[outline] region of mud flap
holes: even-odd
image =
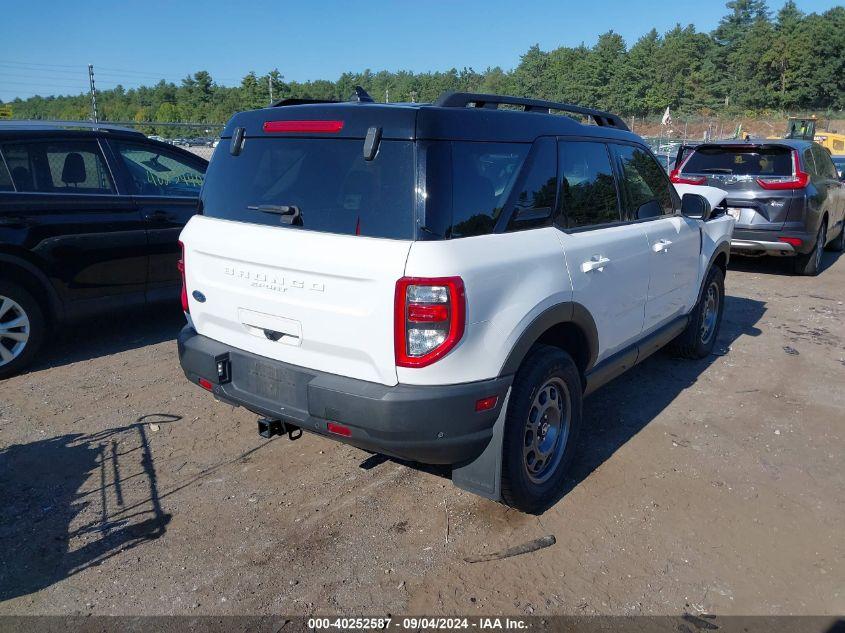
[[[494,424],[492,438],[482,453],[473,461],[454,468],[452,472],[452,478],[453,484],[464,490],[495,501],[501,500],[501,484],[503,437],[509,399],[511,390],[509,389],[505,396],[499,415]]]

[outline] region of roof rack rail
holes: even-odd
[[[285,98],[273,103],[271,107],[279,107],[299,105],[310,104],[339,103],[335,100],[314,99],[306,98]]]
[[[132,128],[106,122],[54,120],[21,119],[23,120],[4,120],[0,121],[0,130],[5,129],[49,129],[82,128],[107,131],[116,131],[144,136],[144,133]]]
[[[550,113],[554,110],[578,114],[591,117],[598,126],[612,127],[620,130],[629,131],[628,127],[619,115],[603,111],[570,104],[541,100],[509,96],[476,93],[456,92],[444,92],[433,105],[441,107],[449,107],[462,108],[472,104],[477,108],[487,108],[496,109],[500,105],[507,105],[522,106],[524,112]]]

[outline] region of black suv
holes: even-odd
[[[0,123],[0,379],[16,373],[32,361],[49,332],[64,321],[75,320],[112,309],[177,299],[180,289],[178,234],[195,211],[207,161],[189,152],[149,139],[139,131],[100,124],[77,130],[62,123],[12,121]],[[73,123],[74,128],[86,127],[86,123]]]
[[[775,255],[793,257],[796,274],[815,275],[820,271],[822,251],[825,247],[837,251],[845,250],[845,185],[841,182],[829,152],[813,141],[790,139],[749,139],[745,141],[723,141],[700,144],[690,150],[685,146],[679,154],[678,166],[671,174],[672,181],[679,184],[708,185],[728,191],[727,210],[736,220],[731,249],[733,253],[749,256]]]

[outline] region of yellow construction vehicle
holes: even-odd
[[[845,154],[845,134],[839,133],[835,131],[817,131],[816,127],[817,121],[817,117],[813,116],[808,118],[794,117],[789,117],[788,120],[787,132],[784,138],[791,139],[795,139],[814,140],[825,148],[833,155],[841,154]]]

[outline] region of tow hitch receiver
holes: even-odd
[[[295,425],[289,424],[279,420],[264,418],[259,418],[257,422],[259,435],[265,439],[269,439],[277,435],[281,436],[287,434],[291,441],[298,439],[302,434],[301,429]]]

